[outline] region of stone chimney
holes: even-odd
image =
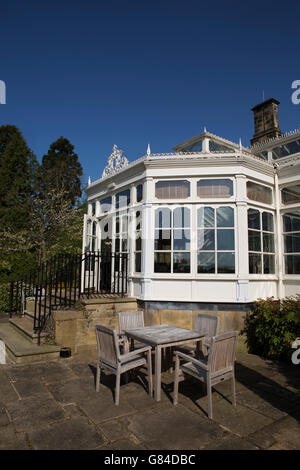
[[[253,107],[252,110],[254,114],[254,135],[251,141],[251,145],[260,142],[270,139],[274,137],[278,137],[282,135],[282,133],[279,127],[278,116],[278,105],[280,102],[273,98],[271,98]]]

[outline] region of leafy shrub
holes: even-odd
[[[246,316],[244,332],[246,334],[246,342],[250,353],[257,354],[265,358],[274,359],[290,359],[291,347],[292,343],[300,332],[300,295],[293,297],[288,297],[282,300],[274,300],[272,297],[265,300],[258,300],[254,305],[253,310]]]

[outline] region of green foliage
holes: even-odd
[[[28,147],[20,131],[17,127],[10,125],[0,126],[0,230],[7,226],[13,227],[19,230],[28,226],[31,201],[36,173],[37,173],[38,165],[36,158],[32,152]]]
[[[81,187],[81,177],[83,173],[81,164],[78,160],[78,156],[74,151],[74,146],[65,137],[60,137],[59,139],[50,145],[50,148],[47,154],[43,156],[42,162],[40,169],[38,183],[38,188],[41,194],[47,195],[51,189],[58,192],[63,191],[65,200],[66,199],[73,207],[81,196],[82,192]]]
[[[34,254],[27,251],[19,251],[15,252],[7,253],[5,257],[0,257],[0,283],[5,283],[11,281],[16,281],[22,279],[30,272],[36,269],[36,257]]]
[[[8,284],[0,284],[0,313],[9,312],[10,300],[10,285]]]
[[[34,155],[27,145],[19,129],[13,125],[0,126],[0,283],[21,279],[41,261],[48,261],[54,254],[63,252],[74,253],[80,253],[82,245],[82,233],[83,207],[78,204],[82,192],[81,185],[82,167],[72,145],[67,139],[60,137],[56,142],[52,143],[47,154],[43,158],[40,166]]]
[[[255,304],[251,312],[247,315],[245,323],[244,333],[246,333],[247,338],[246,342],[250,353],[257,354],[265,358],[274,359],[290,359],[291,345],[299,333],[300,329],[300,296],[293,297],[288,297],[280,301],[269,298],[265,300],[258,300]]]

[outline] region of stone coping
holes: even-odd
[[[101,298],[87,299],[81,300],[82,305],[101,304],[122,303],[129,303],[136,302],[136,298],[126,297],[114,297],[109,298]]]

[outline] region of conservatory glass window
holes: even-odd
[[[300,210],[294,210],[294,211],[283,214],[283,227],[284,247],[285,269],[286,274],[300,274]]]
[[[252,200],[266,204],[272,204],[273,200],[272,193],[272,189],[266,186],[255,183],[251,181],[247,181],[247,197]]]
[[[120,192],[116,194],[116,209],[121,209],[119,208],[127,207],[130,203],[130,189],[126,189],[126,190]]]
[[[233,184],[232,180],[228,179],[204,179],[197,182],[197,196],[201,198],[218,198],[231,197],[233,194]]]
[[[286,204],[290,204],[299,203],[300,201],[300,184],[295,184],[297,185],[290,186],[286,188],[283,188],[281,192],[282,199],[282,203],[286,205]]]
[[[161,199],[187,199],[190,195],[190,183],[185,180],[179,180],[175,181],[158,181],[155,185],[155,194],[156,198]]]
[[[198,253],[197,257],[198,273],[215,273],[230,274],[235,273],[235,248],[234,225],[234,212],[233,208],[226,206],[216,208],[203,206],[198,209],[197,214],[197,247]]]
[[[250,208],[248,211],[248,238],[249,260],[249,274],[275,274],[275,251],[274,228],[273,213],[259,211],[259,210]]]
[[[183,273],[190,273],[190,209],[185,207],[177,207],[172,211],[168,208],[158,208],[155,213],[154,266],[154,272]]]
[[[110,196],[101,200],[100,203],[101,213],[105,213],[111,211],[112,205],[112,197]]]
[[[134,267],[135,272],[141,272],[141,265],[142,245],[142,215],[140,211],[137,211],[135,215],[135,257],[134,255],[135,261]]]
[[[143,186],[144,185],[140,184],[136,187],[136,200],[137,202],[141,202],[143,199]]]

